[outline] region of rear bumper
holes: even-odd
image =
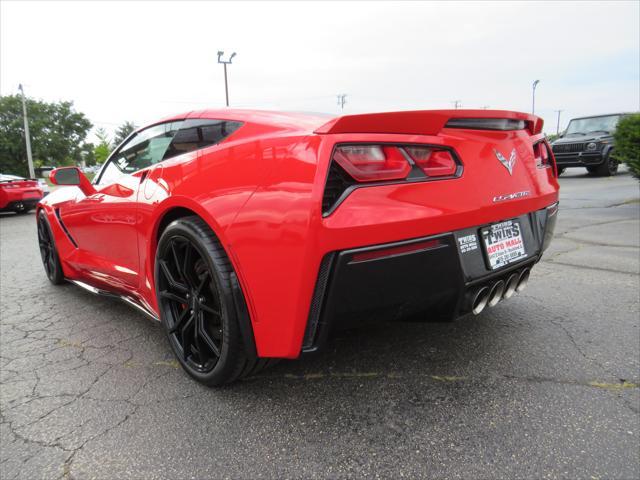
[[[29,198],[22,200],[16,200],[10,201],[4,206],[0,210],[1,211],[25,211],[34,209],[40,200],[41,199],[35,199]]]
[[[603,152],[599,151],[597,152],[583,152],[563,154],[561,153],[555,153],[554,155],[556,162],[558,168],[575,167],[583,167],[602,164],[604,157]]]
[[[422,319],[452,319],[469,312],[470,308],[465,300],[470,292],[485,284],[492,284],[501,279],[505,280],[515,272],[520,272],[536,263],[552,239],[558,209],[545,208],[518,217],[527,254],[526,258],[492,272],[488,266],[480,234],[481,225],[453,232],[405,241],[328,253],[323,259],[311,304],[302,350],[306,352],[314,351],[321,347],[333,327],[366,320],[390,320],[415,317]],[[464,243],[464,250],[459,246]]]

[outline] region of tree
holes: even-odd
[[[114,148],[121,144],[129,135],[137,129],[137,126],[132,122],[127,121],[121,125],[116,131],[113,143]]]
[[[106,131],[104,128],[99,128],[96,132],[96,136],[99,142],[93,149],[93,155],[97,164],[105,163],[103,162],[108,158],[111,151],[111,141],[110,141]]]
[[[75,110],[72,102],[66,101],[50,103],[27,98],[27,105],[33,159],[35,165],[50,165],[57,166],[74,164],[82,160],[83,144],[92,125],[85,115]],[[21,97],[17,95],[0,96],[0,172],[28,176]]]
[[[627,164],[630,170],[635,177],[640,179],[640,114],[634,114],[625,117],[620,120],[617,126],[614,134],[615,140],[615,147],[614,154],[616,159]]]

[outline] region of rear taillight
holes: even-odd
[[[407,145],[338,145],[334,151],[333,160],[338,164],[357,182],[374,182],[404,180],[410,176],[412,180],[447,177],[455,176],[458,171],[459,164],[449,150],[440,147]]]
[[[435,149],[431,147],[421,147],[411,146],[404,149],[418,167],[422,170],[427,177],[442,177],[451,176],[456,173],[458,165],[452,156],[449,150]]]
[[[461,176],[463,168],[454,151],[441,146],[423,145],[381,144],[339,144],[334,149],[323,196],[322,209],[324,216],[330,215],[350,192],[356,188],[363,186],[389,183],[420,182],[454,179]]]
[[[551,166],[551,163],[549,149],[544,141],[540,141],[533,146],[535,160],[538,167],[544,167]]]
[[[334,159],[338,164],[344,168],[346,172],[359,182],[363,182],[397,180],[406,178],[411,169],[411,166],[398,148],[391,146],[363,145],[346,145],[337,147],[334,153]]]

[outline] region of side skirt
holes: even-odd
[[[97,288],[80,281],[67,279],[70,282],[94,294],[106,297],[115,298],[120,300],[139,311],[154,321],[160,321],[156,315],[132,297],[111,292]]]

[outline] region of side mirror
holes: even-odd
[[[52,170],[49,175],[49,178],[54,185],[65,186],[78,186],[83,193],[88,196],[94,194],[96,191],[92,184],[82,172],[76,167],[63,167]]]

